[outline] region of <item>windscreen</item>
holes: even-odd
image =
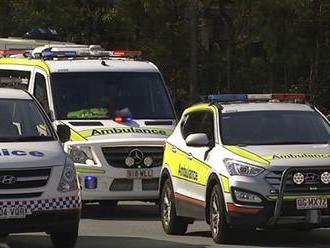
[[[220,120],[222,142],[226,145],[265,145],[298,144],[326,144],[330,142],[330,125],[323,119],[321,115],[316,112],[298,111],[249,111],[245,112],[225,113],[221,115]]]
[[[158,73],[140,73],[118,72],[76,72],[74,73],[56,73],[52,74],[52,83],[56,114],[58,119],[111,119],[115,116],[120,115],[130,116],[134,119],[173,119],[175,118],[172,106],[168,95],[161,78]]]
[[[49,125],[44,118],[44,117],[40,110],[34,101],[30,100],[2,99],[0,102],[0,142],[14,142],[37,141],[47,141],[56,140]]]

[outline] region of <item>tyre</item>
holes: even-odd
[[[226,212],[223,198],[221,189],[219,185],[215,185],[212,190],[212,191],[209,204],[210,208],[210,224],[212,237],[215,243],[221,244],[230,241],[230,237],[231,231],[226,221],[226,217],[225,214]]]
[[[116,207],[118,203],[118,201],[112,200],[103,200],[105,201],[101,201],[99,202],[101,206],[106,207]]]
[[[66,232],[61,232],[51,233],[50,236],[52,242],[55,248],[72,248],[75,246],[78,236],[78,228],[77,230]]]
[[[160,204],[160,213],[162,225],[165,232],[166,233],[172,235],[180,235],[184,234],[187,230],[189,222],[188,222],[186,218],[177,216],[176,214],[175,203],[175,199],[172,185],[170,180],[168,179],[164,182],[164,187],[162,188]]]

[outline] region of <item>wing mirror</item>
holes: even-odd
[[[185,140],[187,145],[190,146],[197,147],[210,146],[210,141],[208,137],[205,133],[197,133],[193,134],[190,134]]]
[[[71,130],[69,126],[62,124],[61,124],[57,126],[57,133],[61,142],[64,143],[70,140],[71,134]]]

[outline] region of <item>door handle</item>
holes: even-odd
[[[172,149],[171,149],[173,153],[176,153],[177,151],[177,147],[173,146],[172,145]]]
[[[191,160],[193,159],[193,157],[192,153],[189,153],[188,155],[188,159]]]

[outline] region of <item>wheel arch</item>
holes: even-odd
[[[170,179],[171,181],[171,178],[169,170],[166,168],[164,168],[161,173],[159,183],[159,200],[161,200],[160,197],[161,199],[161,194],[164,184],[167,179]]]
[[[209,177],[207,184],[206,190],[205,203],[206,203],[205,208],[205,219],[208,224],[210,224],[210,218],[209,220],[210,210],[210,200],[213,187],[218,184],[221,190],[221,192],[223,192],[221,183],[219,177],[214,173],[212,173]]]

